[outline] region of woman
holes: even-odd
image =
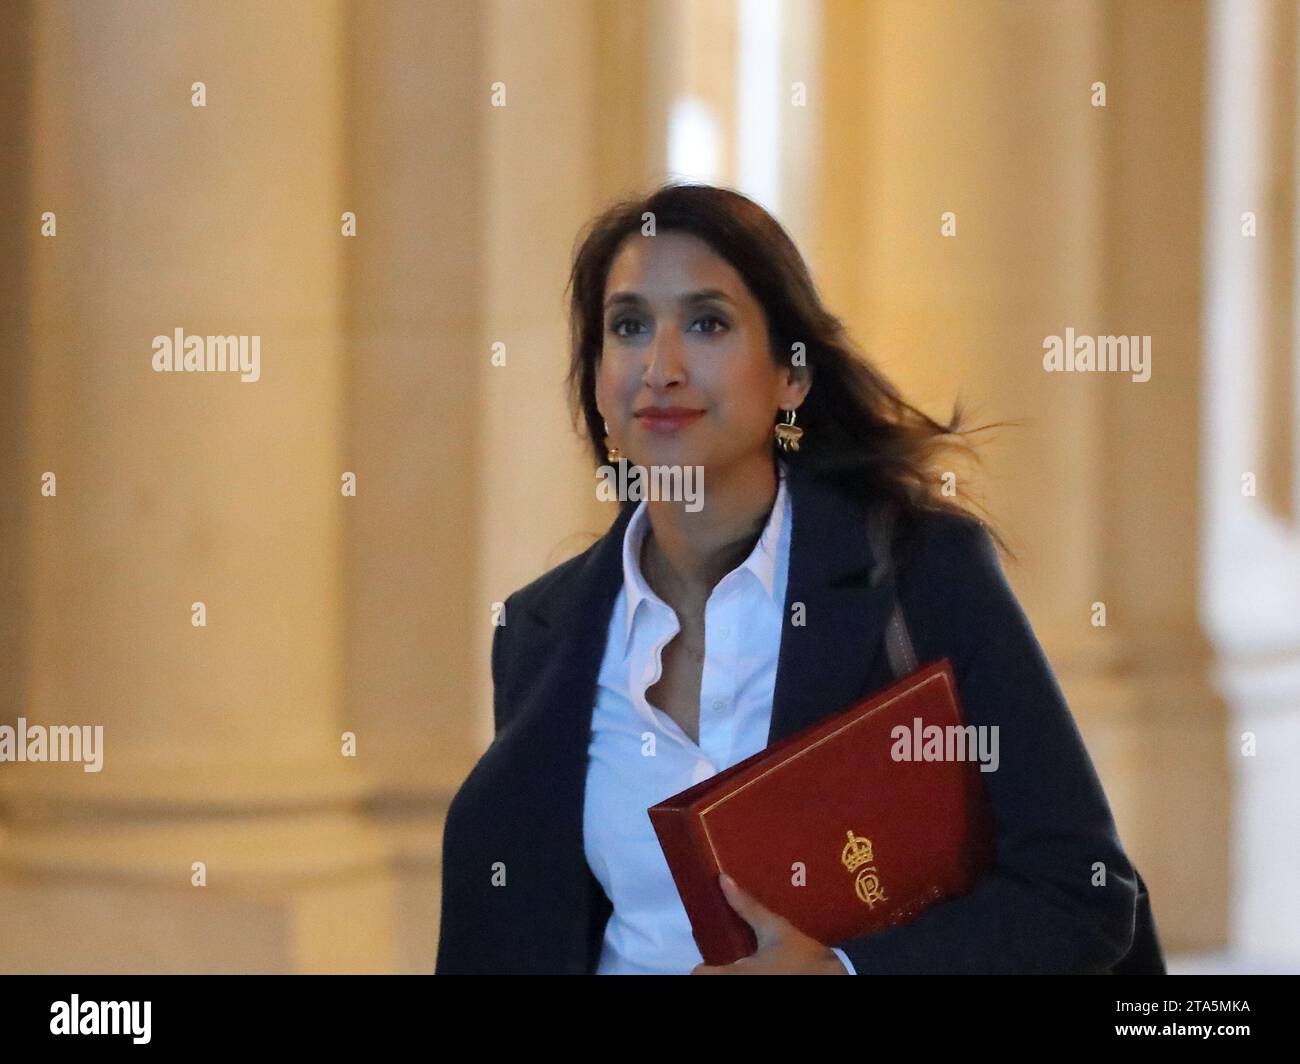
[[[1140,880],[1121,847],[1102,789],[1052,671],[1001,571],[990,530],[938,490],[932,459],[959,434],[960,414],[944,427],[912,408],[850,346],[837,319],[822,306],[802,258],[782,228],[761,207],[735,192],[707,186],[671,185],[606,211],[590,228],[576,256],[571,277],[572,399],[599,465],[624,459],[636,466],[703,470],[704,506],[678,498],[625,499],[610,530],[592,547],[509,596],[492,647],[496,737],[455,796],[445,823],[439,973],[683,973],[1107,972],[1131,950]],[[809,938],[724,880],[725,895],[756,931],[757,953],[728,966],[704,966],[645,809],[893,681],[881,639],[894,602],[900,605],[921,663],[949,657],[970,724],[999,726],[1000,767],[984,777],[997,824],[997,864],[967,895],[937,904],[903,927],[828,946]],[[884,499],[896,512],[892,576],[875,582],[867,508]]]

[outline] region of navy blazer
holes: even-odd
[[[992,539],[978,520],[929,510],[899,528],[894,574],[871,587],[872,558],[863,503],[791,461],[787,483],[792,509],[792,539],[785,615],[768,742],[776,741],[893,683],[882,638],[893,596],[898,594],[920,663],[950,658],[969,725],[999,725],[1000,767],[982,775],[996,824],[996,865],[967,895],[936,904],[908,924],[840,943],[859,973],[1103,973],[1116,966],[1134,941],[1139,878],[1121,846],[1102,787],[1052,670],[1004,576]],[[608,625],[623,580],[621,546],[633,506],[624,504],[609,531],[584,552],[510,595],[492,644],[495,738],[457,792],[448,810],[443,841],[443,891],[436,973],[593,973],[612,906],[584,859],[583,806],[592,714]],[[788,623],[796,601],[806,606],[802,626]]]

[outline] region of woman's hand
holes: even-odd
[[[723,873],[719,878],[724,894],[734,910],[753,928],[758,942],[757,951],[751,955],[723,966],[698,965],[691,971],[692,975],[818,974],[850,974],[836,954],[816,940],[804,934],[782,917],[767,909]]]

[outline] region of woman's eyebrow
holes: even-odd
[[[724,291],[717,289],[702,289],[682,294],[677,301],[683,305],[709,301],[718,301],[730,304],[734,302]],[[626,305],[644,305],[648,302],[640,294],[632,292],[616,292],[606,300],[605,306],[607,310],[615,306]]]

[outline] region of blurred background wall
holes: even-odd
[[[830,306],[913,401],[942,420],[959,392],[978,422],[1020,421],[988,438],[972,486],[1020,555],[1006,570],[1060,678],[1152,900],[1173,971],[1300,971],[1300,782],[1300,317],[1297,313],[1297,11],[1294,2],[879,2],[863,0],[318,0],[274,3],[13,1],[1,16],[0,314],[0,723],[103,725],[103,771],[72,764],[0,763],[0,971],[431,971],[437,939],[441,811],[490,738],[492,603],[586,546],[610,524],[564,406],[566,270],[580,226],[613,198],[686,177],[739,187],[772,210],[797,239]],[[1043,340],[1074,333],[1151,337],[1151,376],[1044,372]],[[260,336],[261,378],[152,370],[155,335]]]

